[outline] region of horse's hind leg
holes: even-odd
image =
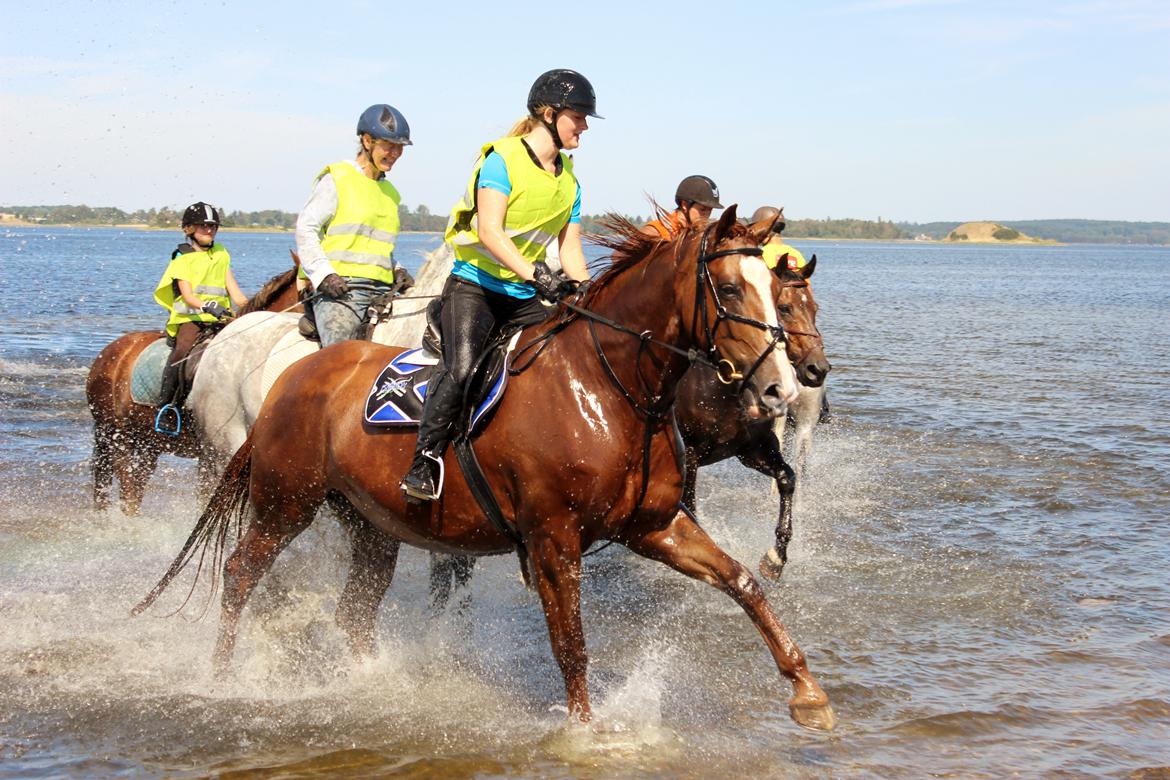
[[[137,515],[144,495],[146,485],[156,469],[160,452],[156,445],[142,444],[136,448],[123,443],[116,446],[116,452],[113,462],[114,471],[118,479],[122,511],[129,516]]]
[[[306,507],[297,505],[294,499],[287,499],[287,503],[258,509],[253,520],[224,566],[224,583],[220,624],[214,656],[214,664],[218,674],[226,673],[234,649],[240,615],[253,589],[281,551],[313,521],[318,504]]]
[[[114,454],[112,438],[113,432],[105,424],[95,423],[91,468],[93,477],[93,498],[95,507],[99,510],[104,510],[109,506],[110,498],[110,491],[114,480],[113,461]]]
[[[465,586],[470,582],[474,566],[474,558],[470,556],[453,555],[440,553],[430,553],[430,579],[429,590],[431,611],[436,614],[442,612],[447,606],[454,591]]]
[[[779,500],[779,508],[775,534],[775,544],[762,558],[759,564],[759,572],[769,580],[778,581],[788,559],[787,550],[793,536],[793,510],[796,479],[793,469],[785,462],[776,436],[770,428],[765,435],[758,438],[752,446],[739,454],[739,460],[746,466],[774,478]]]
[[[338,514],[349,534],[351,549],[351,567],[337,607],[336,622],[346,632],[351,650],[355,656],[371,656],[375,651],[374,631],[377,611],[393,579],[400,542],[379,530],[358,514],[349,501],[337,494],[332,494],[328,503]]]
[[[827,696],[809,671],[803,655],[769,605],[759,585],[747,569],[723,552],[686,512],[680,511],[666,528],[652,528],[639,534],[625,536],[619,540],[636,553],[661,562],[689,576],[706,582],[730,595],[747,613],[763,637],[779,669],[792,683],[795,692],[789,702],[790,713],[796,722],[806,727],[829,730],[835,726],[835,718]]]

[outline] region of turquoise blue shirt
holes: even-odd
[[[521,299],[527,299],[534,296],[535,292],[531,285],[526,282],[503,281],[482,270],[462,261],[457,260],[453,266],[452,274],[498,293]],[[488,155],[480,169],[478,187],[491,189],[510,196],[511,186],[505,162],[501,155],[493,151]],[[579,181],[569,223],[580,223],[581,189]]]

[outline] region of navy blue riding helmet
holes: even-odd
[[[404,145],[411,145],[410,130],[406,119],[402,113],[392,106],[385,104],[375,104],[366,109],[360,116],[357,126],[357,135],[367,133],[373,137]]]

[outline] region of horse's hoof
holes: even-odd
[[[759,572],[765,578],[773,582],[779,582],[785,565],[784,561],[780,559],[774,548],[770,549],[761,559],[759,565]]]
[[[834,729],[836,724],[836,718],[831,706],[827,703],[824,704],[790,704],[790,715],[796,723],[806,728],[822,731],[830,731]]]

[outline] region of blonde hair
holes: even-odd
[[[537,107],[535,111],[516,121],[506,135],[506,137],[518,137],[527,135],[536,128],[543,125],[541,117],[546,109],[553,108],[545,104]]]

